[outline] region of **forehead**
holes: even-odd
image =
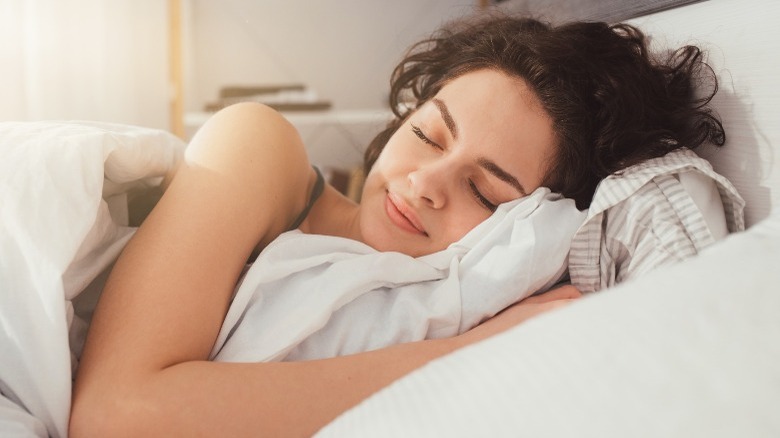
[[[515,109],[515,105],[519,103],[528,111],[536,113],[541,116],[547,116],[539,100],[533,91],[522,78],[510,75],[498,70],[485,68],[463,74],[452,79],[443,85],[436,97],[460,100],[472,103],[490,104],[490,108],[510,110]]]
[[[461,75],[444,85],[435,98],[444,102],[458,127],[459,141],[461,134],[463,143],[485,154],[507,163],[522,162],[522,169],[517,172],[532,173],[534,177],[540,176],[547,167],[547,160],[554,152],[556,144],[552,121],[533,92],[523,79],[490,69],[483,69]],[[440,117],[438,108],[430,101],[425,107],[432,117]]]

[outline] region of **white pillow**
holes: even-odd
[[[507,332],[428,364],[376,394],[323,429],[319,436],[422,436],[576,436],[580,437],[629,436],[730,436],[777,436],[780,432],[780,371],[780,296],[777,292],[780,281],[780,215],[776,215],[746,232],[732,235],[682,264],[662,268],[639,279],[588,297],[568,307],[541,316]]]

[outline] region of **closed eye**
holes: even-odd
[[[498,206],[489,201],[485,196],[481,194],[476,185],[473,181],[469,179],[468,183],[471,190],[476,199],[486,208],[492,212],[495,212]]]
[[[474,182],[469,178],[468,183],[469,187],[475,199],[485,208],[492,212],[496,211],[497,205],[488,200],[479,190]],[[439,150],[443,150],[442,146],[432,140],[417,126],[410,124],[412,132],[423,142]]]
[[[438,149],[443,149],[439,144],[433,141],[428,137],[425,134],[419,127],[410,124],[412,132],[421,140],[425,143],[430,145]]]

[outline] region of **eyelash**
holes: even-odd
[[[484,205],[487,209],[493,212],[497,209],[497,205],[492,203],[480,193],[475,184],[472,180],[467,181],[474,195],[480,203]]]
[[[497,205],[494,204],[484,197],[478,189],[475,183],[470,179],[468,181],[469,187],[477,201],[481,203],[484,207],[493,212],[497,209]],[[411,125],[411,129],[414,134],[422,141],[427,144],[437,149],[443,149],[440,145],[434,142],[426,136],[424,132],[418,127],[414,125]]]
[[[423,132],[420,128],[414,125],[411,125],[412,129],[412,132],[421,140],[425,143],[437,149],[443,149],[440,145],[434,142],[429,138]]]

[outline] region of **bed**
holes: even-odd
[[[766,0],[735,2],[711,0],[653,14],[632,20],[650,34],[655,44],[673,46],[690,41],[707,47],[722,86],[714,104],[724,121],[728,139],[725,149],[701,151],[719,172],[731,178],[746,201],[747,231],[732,235],[691,260],[650,273],[645,277],[593,295],[569,307],[537,318],[502,335],[435,361],[371,397],[324,428],[318,436],[546,436],[602,437],[607,436],[777,436],[780,432],[780,298],[778,294],[780,251],[780,95],[772,79],[780,67],[773,46],[780,34],[774,22],[780,14],[780,4]]]
[[[726,148],[701,151],[720,172],[732,180],[746,201],[747,231],[729,237],[689,262],[656,271],[643,279],[592,295],[570,307],[542,316],[505,334],[438,360],[402,379],[341,416],[321,431],[320,436],[515,436],[521,434],[545,436],[776,436],[780,431],[780,374],[776,371],[780,358],[780,298],[775,292],[780,276],[776,266],[780,258],[780,127],[780,100],[771,80],[780,68],[780,60],[771,56],[770,46],[779,36],[773,19],[780,14],[780,7],[770,0],[735,2],[710,0],[634,19],[659,44],[677,45],[692,40],[708,48],[722,87],[714,104],[725,122],[728,139]],[[41,136],[36,123],[15,125],[5,131],[0,168],[0,251],[0,434],[4,436],[66,436],[72,369],[85,328],[76,317],[91,306],[87,300],[132,232],[126,207],[136,190],[157,185],[180,158],[185,144],[166,132],[96,123],[46,122],[49,137]]]

